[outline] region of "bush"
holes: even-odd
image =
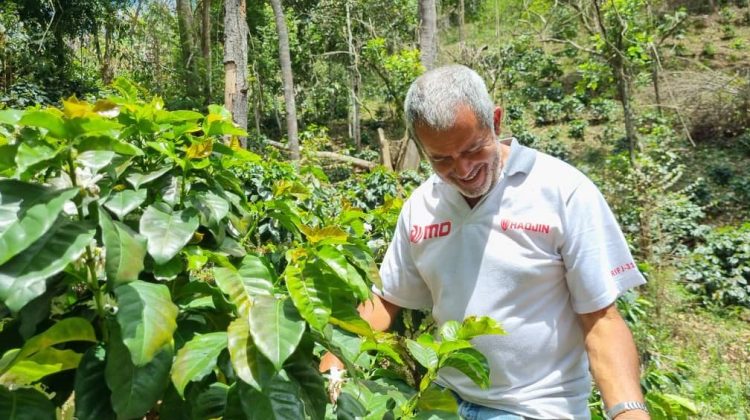
[[[738,227],[730,226],[718,228],[710,232],[706,236],[704,244],[696,248],[682,264],[682,274],[688,282],[687,289],[700,295],[702,302],[707,305],[738,305],[750,308],[750,223],[746,223]]]
[[[564,97],[561,101],[560,104],[566,120],[568,121],[576,119],[581,117],[581,113],[585,110],[585,106],[577,97],[569,95]]]
[[[606,99],[601,98],[597,98],[592,100],[589,106],[590,115],[591,115],[590,121],[595,124],[610,121],[614,112],[616,105],[614,101]]]
[[[585,130],[589,124],[583,120],[572,120],[569,126],[568,135],[572,138],[580,140],[584,139],[585,134]]]
[[[711,59],[714,58],[717,52],[715,45],[709,42],[705,42],[703,46],[702,53],[701,53],[703,57]]]
[[[533,104],[532,107],[535,117],[535,123],[538,125],[545,125],[559,122],[563,119],[564,115],[561,104],[547,99],[545,99]]]

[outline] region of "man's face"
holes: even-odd
[[[420,124],[415,125],[415,132],[425,151],[436,173],[446,182],[456,187],[463,196],[469,199],[479,198],[488,192],[496,183],[499,175],[498,170],[500,158],[498,145],[495,134],[492,129],[481,127],[473,111],[466,106],[462,106],[458,111],[454,125],[449,129],[442,131],[438,131]]]

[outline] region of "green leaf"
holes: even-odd
[[[382,289],[382,282],[380,278],[378,266],[370,254],[354,245],[346,244],[341,246],[347,255],[348,259],[363,272],[367,275],[368,278],[377,288]]]
[[[236,374],[241,380],[259,390],[263,381],[261,377],[262,367],[259,365],[264,362],[257,357],[257,348],[253,342],[250,333],[248,322],[246,318],[241,318],[231,322],[228,328],[228,348],[231,362]]]
[[[62,117],[56,113],[40,110],[38,111],[28,111],[20,119],[19,124],[21,125],[46,129],[53,136],[61,139],[66,138],[69,134]]]
[[[73,199],[78,193],[78,189],[55,190],[35,184],[6,179],[0,181],[0,266],[4,263],[37,240],[54,224],[66,201]]]
[[[297,390],[294,384],[280,375],[277,375],[265,386],[261,392],[242,382],[238,382],[230,388],[227,399],[227,408],[224,420],[278,420],[301,419],[305,418],[303,403],[296,394]]]
[[[436,386],[432,386],[424,391],[417,402],[417,406],[420,410],[429,411],[441,411],[451,413],[457,413],[458,409],[458,404],[456,399],[450,390],[444,388],[440,388]]]
[[[45,279],[61,271],[70,263],[78,259],[94,237],[95,229],[89,229],[87,224],[78,224],[64,221],[60,221],[28,248],[0,267],[0,298],[12,312],[17,312],[29,302],[44,293],[46,289]]]
[[[159,178],[171,170],[172,168],[171,166],[167,166],[158,170],[143,174],[135,172],[130,174],[126,176],[126,181],[130,183],[135,189],[139,189],[143,185],[153,181]]]
[[[66,370],[75,369],[78,365],[82,355],[71,350],[60,350],[53,348],[46,348],[34,354],[26,359],[17,362],[6,372],[0,378],[0,383],[18,385],[26,385],[31,384],[51,374],[57,373]]]
[[[9,145],[11,144],[0,144],[0,175],[5,171],[16,167],[15,158],[19,145],[20,144]],[[0,140],[2,140],[2,133],[0,132]],[[8,171],[8,175],[16,171],[9,172]],[[0,131],[3,128],[0,125]]]
[[[227,332],[215,332],[206,334],[197,334],[178,351],[174,363],[171,376],[173,384],[180,396],[184,398],[184,390],[188,383],[192,381],[200,380],[211,372],[216,365],[216,360],[219,355],[227,346]]]
[[[201,224],[208,227],[213,227],[226,217],[229,211],[229,204],[227,200],[210,191],[198,191],[191,198],[192,205],[201,213]]]
[[[435,369],[438,365],[438,355],[433,349],[416,341],[407,338],[406,342],[406,346],[415,360],[423,366],[429,369]]]
[[[75,341],[81,341],[96,342],[96,338],[93,327],[88,320],[81,318],[73,317],[71,318],[66,318],[58,322],[45,331],[29,339],[20,350],[12,353],[10,351],[5,354],[0,362],[0,374],[4,373],[19,361],[24,360],[35,354],[58,344]],[[9,355],[10,353],[12,357],[5,357]]]
[[[482,353],[472,348],[466,348],[451,353],[441,361],[440,368],[447,367],[452,367],[462,372],[484,390],[490,385],[489,378],[489,366],[485,357]]]
[[[341,252],[331,246],[323,246],[317,252],[317,256],[341,279],[349,285],[359,299],[366,300],[370,295],[370,290],[364,280],[354,266],[352,266]]]
[[[287,299],[279,299],[268,296],[256,296],[249,315],[250,332],[254,341],[261,353],[267,357],[276,368],[280,370],[285,360],[293,353],[300,341],[307,325],[299,317],[291,301]]]
[[[91,169],[94,174],[111,163],[116,154],[112,151],[106,150],[92,150],[90,151],[86,151],[80,154],[76,158],[76,163],[80,166],[86,167]]]
[[[303,273],[299,267],[290,263],[286,268],[284,272],[284,279],[288,289],[291,298],[303,318],[316,330],[321,331],[327,324],[331,314],[331,307],[332,303],[330,295],[326,292],[328,288],[326,284],[327,276],[324,276],[318,271],[319,276],[314,276],[309,273],[303,277]]]
[[[140,233],[148,239],[148,252],[157,264],[164,264],[174,257],[190,240],[199,224],[199,219],[194,210],[177,211],[170,214],[163,211],[152,205],[147,208],[140,220]]]
[[[102,238],[106,251],[106,260],[105,269],[110,290],[114,290],[120,285],[137,279],[144,266],[144,260],[146,253],[146,238],[134,232],[127,226],[120,222],[112,220],[105,210],[100,210],[99,215],[99,221],[102,231]]]
[[[105,372],[106,383],[112,392],[111,397],[112,406],[117,415],[118,419],[140,418],[153,407],[162,396],[169,382],[169,372],[172,364],[173,352],[171,346],[164,347],[146,364],[142,366],[137,366],[132,363],[131,356],[127,348],[120,339],[115,327],[107,351],[107,358]]]
[[[312,359],[315,344],[310,335],[303,338],[297,350],[284,365],[284,371],[288,373],[290,379],[298,388],[297,395],[303,400],[305,410],[309,418],[314,419],[323,419],[325,415],[326,407],[328,396],[326,391],[325,382],[318,368],[318,364]]]
[[[118,154],[128,156],[141,156],[145,153],[141,149],[132,144],[118,140],[109,136],[101,135],[96,135],[92,136],[84,136],[79,139],[76,147],[79,152],[92,151],[112,151]]]
[[[23,142],[18,146],[15,157],[16,169],[15,176],[19,177],[23,175],[28,171],[38,165],[49,161],[55,158],[61,150],[55,149],[44,143],[31,144]]]
[[[209,419],[220,418],[224,414],[229,386],[219,382],[215,382],[210,384],[208,388],[199,394],[192,404],[193,410],[193,418],[198,419]]]
[[[456,335],[456,339],[463,340],[470,340],[476,336],[485,335],[505,335],[506,333],[494,319],[485,316],[481,317],[471,316],[465,319],[462,324]]]
[[[142,366],[150,362],[163,348],[171,343],[173,334],[176,328],[176,318],[179,310],[171,301],[169,290],[165,285],[144,282],[138,280],[119,286],[115,291],[119,307],[117,314],[117,320],[122,330],[123,341],[130,351],[132,363],[137,366]]]
[[[5,109],[0,111],[0,124],[17,125],[24,113],[25,112],[21,110]]]
[[[0,386],[0,418],[7,420],[56,420],[55,406],[45,395],[33,388],[23,388],[10,391]]]
[[[83,356],[76,372],[74,391],[75,399],[75,417],[80,420],[114,420],[116,417],[111,405],[111,392],[107,386],[105,378],[105,348],[101,345],[92,346]]]
[[[105,207],[111,211],[121,220],[128,214],[140,206],[147,198],[147,189],[139,190],[130,190],[129,189],[114,193],[113,192],[104,204]]]
[[[371,351],[373,350],[391,358],[399,364],[403,365],[403,361],[397,350],[395,343],[390,343],[386,341],[378,341],[374,338],[371,337],[362,342],[361,351]]]
[[[250,313],[250,308],[252,304],[252,299],[256,296],[273,296],[273,286],[274,274],[271,270],[265,263],[263,258],[249,253],[242,261],[238,269],[223,267],[214,267],[214,274],[217,284],[222,291],[224,293],[230,297],[230,301],[237,307],[238,313],[242,318],[247,319]]]

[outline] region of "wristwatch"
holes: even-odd
[[[618,415],[626,411],[635,410],[640,410],[644,411],[648,414],[648,409],[645,404],[637,401],[625,401],[617,404],[607,410],[606,411],[606,418],[610,420],[614,419]]]

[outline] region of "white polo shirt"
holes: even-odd
[[[472,342],[489,360],[491,387],[483,391],[463,374],[451,368],[441,370],[438,382],[457,392],[464,400],[534,418],[590,418],[587,402],[591,383],[578,314],[592,312],[606,307],[627,289],[645,283],[633,260],[619,226],[600,192],[586,176],[571,166],[553,157],[523,146],[513,139],[501,179],[472,210],[456,189],[434,175],[414,191],[402,209],[394,237],[380,269],[384,289],[373,291],[388,301],[405,308],[429,308],[439,325],[449,320],[461,320],[472,315],[493,317],[507,332],[507,336],[480,336]]]

